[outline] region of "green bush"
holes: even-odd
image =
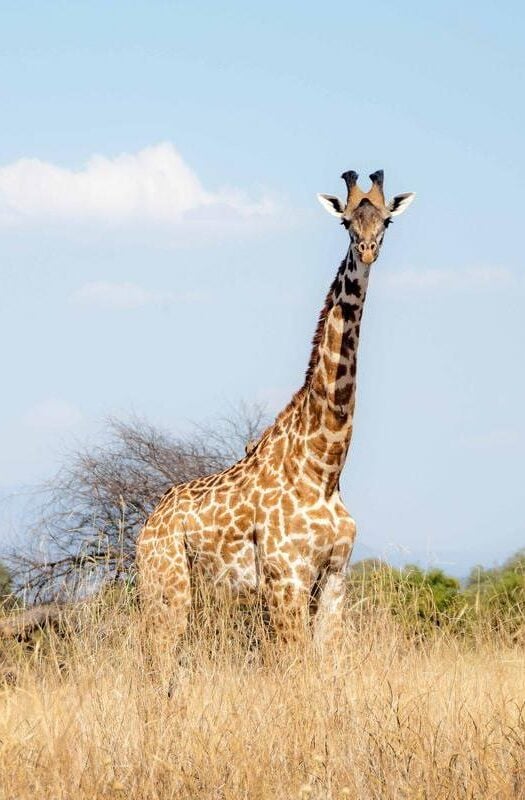
[[[457,579],[436,568],[424,570],[413,564],[397,570],[381,560],[368,559],[352,565],[348,578],[348,599],[353,613],[369,614],[381,610],[388,613],[400,623],[408,635],[426,636],[439,627],[457,635],[484,635],[496,631],[517,642],[525,641],[525,550],[520,550],[500,566],[489,569],[477,566],[472,571],[463,589]]]
[[[348,592],[350,603],[356,606],[363,605],[371,609],[387,609],[408,633],[419,635],[430,633],[434,628],[446,626],[456,616],[461,605],[460,582],[436,568],[426,571],[415,565],[409,565],[402,569],[394,568],[384,562],[371,559],[354,564],[351,569],[348,580]]]
[[[501,566],[488,569],[481,567],[476,567],[472,570],[468,579],[465,595],[476,616],[484,619],[493,629],[504,630],[515,637],[525,633],[525,550],[522,549],[505,561]]]

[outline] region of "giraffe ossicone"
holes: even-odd
[[[366,297],[371,264],[377,259],[390,218],[405,211],[415,194],[402,194],[385,203],[382,170],[370,174],[371,187],[366,193],[357,185],[357,174],[353,171],[342,173],[347,187],[346,203],[332,195],[317,195],[322,205],[342,222],[350,237],[347,251],[333,281],[320,314],[303,385],[258,440],[247,445],[245,458],[222,472],[171,487],[146,522],[136,544],[140,602],[151,632],[158,637],[159,646],[172,646],[186,629],[191,603],[191,577],[193,572],[213,584],[226,584],[236,596],[261,591],[265,597],[274,629],[285,638],[295,638],[312,619],[316,641],[325,643],[339,627],[344,603],[344,577],[356,534],[356,525],[339,496],[339,480],[351,440],[355,402],[357,353],[362,314]]]

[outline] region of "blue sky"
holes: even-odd
[[[2,5],[0,180],[0,333],[3,344],[3,386],[0,402],[0,491],[6,496],[51,475],[69,442],[94,438],[105,415],[137,413],[179,432],[221,413],[240,400],[265,402],[274,414],[301,383],[319,307],[346,245],[344,231],[316,203],[315,192],[342,193],[341,171],[355,168],[362,176],[384,167],[387,194],[416,190],[416,203],[388,231],[380,261],[374,266],[361,339],[356,430],[341,489],[360,531],[356,556],[379,554],[395,560],[435,563],[461,574],[478,560],[491,565],[525,543],[523,511],[525,377],[523,367],[525,285],[521,236],[525,160],[523,155],[524,11],[519,3],[307,3],[43,2]],[[11,521],[8,502],[2,511],[7,540]]]

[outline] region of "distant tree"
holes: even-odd
[[[198,427],[190,437],[176,437],[143,420],[135,419],[128,422],[112,419],[108,420],[106,437],[102,444],[77,449],[70,453],[58,473],[40,489],[42,501],[29,531],[30,537],[36,543],[29,551],[25,548],[12,554],[10,562],[17,589],[22,590],[33,600],[47,600],[88,590],[99,584],[102,579],[117,580],[125,577],[133,564],[136,537],[146,519],[168,487],[224,469],[244,454],[245,442],[259,436],[263,428],[264,412],[262,408],[242,406],[228,417],[220,419],[215,425]]]
[[[502,566],[502,571],[506,573],[511,572],[520,575],[525,576],[525,548],[520,549],[505,561]]]
[[[477,566],[471,571],[467,583],[466,595],[471,605],[477,614],[490,622],[493,628],[503,629],[514,635],[525,631],[525,549],[521,549],[506,560],[502,565],[487,569]]]
[[[456,578],[447,575],[442,569],[436,568],[424,571],[419,567],[412,565],[407,565],[403,571],[401,577],[406,586],[413,590],[416,595],[420,589],[425,600],[422,609],[425,614],[431,605],[431,612],[437,615],[445,613],[452,607],[456,600],[460,591],[460,583]]]
[[[415,565],[408,565],[402,569],[398,569],[379,559],[366,559],[355,564],[351,567],[348,577],[349,596],[352,602],[366,603],[369,607],[386,609],[401,623],[408,633],[422,634],[446,623],[457,607],[460,597],[460,585],[458,580],[446,574],[443,570],[435,568],[426,571]]]
[[[492,584],[496,581],[500,580],[503,576],[515,575],[520,576],[525,576],[525,548],[519,550],[504,561],[501,565],[490,568],[486,568],[480,565],[475,566],[471,571],[467,580],[467,587],[472,588],[479,587]]]

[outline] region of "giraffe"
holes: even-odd
[[[323,646],[340,627],[343,609],[345,573],[356,534],[356,525],[340,498],[339,480],[352,436],[355,401],[357,348],[371,265],[378,257],[386,228],[413,201],[414,193],[400,194],[386,204],[383,191],[383,170],[370,174],[371,188],[366,193],[357,185],[358,174],[352,170],[342,174],[347,190],[346,203],[332,195],[318,194],[319,202],[342,223],[349,235],[348,249],[332,283],[318,321],[304,383],[260,438],[247,444],[245,457],[226,470],[169,488],[145,524],[137,540],[137,566],[141,606],[159,646],[173,647],[186,629],[191,603],[191,576],[198,575],[215,585],[224,584],[239,597],[262,590],[274,631],[285,640],[298,639],[312,622],[314,641]]]

